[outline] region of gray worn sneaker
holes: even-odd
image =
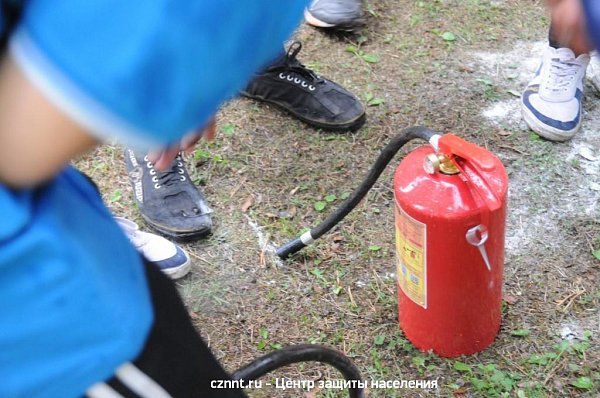
[[[351,31],[363,25],[365,21],[361,0],[313,0],[309,7],[305,9],[304,16],[307,23],[316,27],[333,29],[338,30]]]
[[[170,238],[180,240],[188,240],[201,237],[210,233],[212,225],[211,215],[212,211],[208,206],[203,195],[191,180],[180,155],[177,156],[167,170],[161,172],[155,169],[153,163],[149,162],[146,156],[131,149],[126,149],[124,154],[127,171],[134,193],[134,197],[143,218],[153,229]]]

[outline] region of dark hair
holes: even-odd
[[[0,10],[4,19],[4,25],[2,28],[0,39],[0,50],[4,52],[9,38],[12,32],[19,21],[21,16],[23,5],[23,0],[0,0]]]

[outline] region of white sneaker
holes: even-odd
[[[583,81],[590,58],[588,54],[583,54],[576,58],[572,50],[565,48],[555,49],[549,46],[543,54],[541,66],[523,94],[521,99],[523,117],[530,128],[544,138],[554,141],[565,141],[573,137],[581,126],[581,110],[583,95]]]
[[[600,93],[600,54],[596,51],[592,51],[590,58],[590,63],[588,67],[587,76],[591,81],[596,90]]]
[[[153,234],[140,231],[138,225],[132,221],[121,217],[114,217],[117,222],[136,249],[151,263],[157,266],[160,270],[173,279],[178,279],[183,277],[188,274],[191,268],[191,263],[188,255],[181,247],[158,235]]]

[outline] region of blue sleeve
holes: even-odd
[[[583,4],[585,10],[589,34],[596,49],[600,51],[600,3],[596,0],[583,0]]]
[[[21,24],[11,38],[10,49],[13,56],[29,78],[58,106],[100,138],[117,138],[133,144],[163,145],[174,141],[206,121],[224,100],[236,94],[254,71],[274,56],[297,25],[307,0],[98,0],[30,0],[26,4]]]

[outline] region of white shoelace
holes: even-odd
[[[578,63],[574,62],[576,60],[562,60],[558,58],[554,58],[550,60],[550,68],[548,76],[545,82],[546,87],[549,91],[558,93],[561,92],[568,91],[571,86],[577,83],[577,76],[582,66]]]
[[[166,171],[160,173],[161,177],[157,174],[157,171],[154,167],[154,163],[150,162],[147,155],[144,158],[147,167],[150,171],[149,172],[152,176],[152,181],[154,184],[154,189],[160,189],[162,186],[159,181],[160,178],[169,177],[165,181],[169,182],[173,179],[169,176],[177,175],[175,178],[181,181],[186,181],[183,161],[180,154],[175,158],[176,162],[176,166],[173,166],[170,170]]]

